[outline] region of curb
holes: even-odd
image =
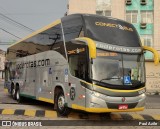
[[[38,117],[54,118],[57,118],[57,114],[56,111],[44,110],[33,110],[29,109],[31,110],[17,109],[0,109],[0,114],[3,115],[21,115],[25,116]]]
[[[71,112],[68,116],[67,118],[74,120],[86,119],[87,120],[160,120],[160,114],[158,115],[139,114],[127,114],[113,113],[109,114],[105,113],[101,114],[93,114],[85,113]],[[44,110],[33,110],[29,109],[31,110],[26,109],[28,110],[18,109],[0,109],[0,115],[21,115],[25,116],[38,117],[53,118],[57,118],[59,117],[56,111]]]
[[[145,94],[150,95],[160,95],[160,93],[156,92],[148,92]]]

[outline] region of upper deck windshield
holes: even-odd
[[[86,37],[88,37],[96,41],[97,41],[110,44],[112,45],[116,45],[130,47],[140,47],[140,40],[136,30],[133,25],[130,24],[126,22],[116,19],[109,18],[100,16],[89,16],[85,15],[84,17],[86,29]]]
[[[144,61],[144,56],[140,54],[136,54],[134,55],[118,53],[105,51],[103,50],[97,49],[97,58],[95,59],[93,59],[92,72],[92,78],[94,82],[102,86],[103,86],[114,89],[135,89],[144,86],[145,80]]]

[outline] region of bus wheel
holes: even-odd
[[[20,95],[20,91],[19,86],[16,90],[16,99],[18,103],[20,103],[22,99]]]
[[[11,91],[12,98],[15,100],[16,99],[16,95],[15,91],[16,93],[14,86],[12,86]]]
[[[56,99],[57,97],[56,101],[57,109],[57,113],[62,116],[67,116],[70,112],[70,108],[66,107],[65,104],[65,99],[64,94],[62,90],[60,90],[58,94],[57,92],[57,96]]]

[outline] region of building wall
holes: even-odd
[[[69,6],[68,13],[68,14],[81,13],[95,14],[96,2],[96,0],[69,0],[69,2],[68,6],[69,4],[68,8]]]
[[[115,0],[111,0],[111,12],[112,10],[111,15],[112,17],[124,20],[125,18],[125,0],[119,0],[121,1],[117,0],[119,1]]]
[[[155,66],[153,62],[146,62],[146,88],[147,92],[152,92],[150,93],[154,92],[158,92],[156,91],[160,92],[160,65],[156,66]]]
[[[4,73],[5,65],[4,67],[5,61],[5,55],[4,51],[0,50],[0,79],[4,78]]]
[[[159,52],[159,56],[160,54],[160,0],[154,0],[154,46]]]
[[[149,46],[153,47],[154,45],[154,39],[153,41],[154,37],[153,39],[154,35],[154,17],[153,19],[152,17],[153,23],[151,23],[147,21],[144,22],[142,19],[141,13],[145,11],[146,12],[151,12],[153,15],[154,5],[154,1],[152,0],[147,0],[147,4],[145,5],[141,5],[141,1],[139,0],[132,0],[132,4],[130,5],[126,5],[126,13],[129,12],[131,12],[136,11],[137,13],[137,22],[135,23],[131,23],[134,25],[138,32],[142,39],[143,38],[147,38],[152,37],[152,42],[150,42],[151,45]],[[153,54],[150,52],[146,52],[145,55],[146,59],[150,59],[149,60],[153,59]],[[142,22],[146,23],[146,28],[142,29],[141,27],[141,23],[144,23]],[[147,43],[143,44],[146,45],[146,44]]]

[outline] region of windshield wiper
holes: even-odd
[[[105,78],[100,80],[99,82],[103,82],[101,81],[106,80],[117,79],[121,79],[117,77],[113,77],[111,78]]]

